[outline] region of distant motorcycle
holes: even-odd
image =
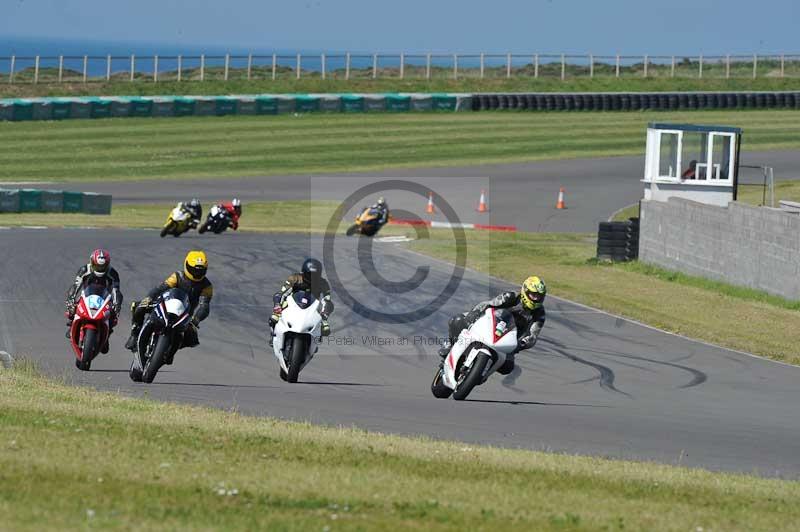
[[[211,231],[215,234],[219,234],[225,231],[231,224],[232,220],[231,216],[226,209],[222,208],[218,205],[214,205],[210,209],[205,223],[198,228],[198,232],[202,234],[207,231]]]
[[[348,228],[346,232],[346,236],[351,236],[357,233],[367,236],[373,236],[379,231],[383,224],[380,223],[381,212],[377,209],[367,207],[355,218],[355,223]]]
[[[110,332],[110,319],[112,312],[112,296],[105,286],[94,284],[88,284],[82,289],[70,330],[70,341],[76,357],[75,363],[77,368],[83,371],[88,371],[93,360],[101,348],[108,340]]]
[[[196,226],[191,214],[182,209],[180,206],[176,206],[169,214],[163,227],[160,233],[162,238],[169,234],[177,237]]]
[[[462,331],[454,345],[435,375],[431,387],[433,395],[438,398],[446,398],[452,395],[455,400],[464,400],[476,386],[485,382],[506,360],[507,356],[517,348],[517,333],[513,314],[507,309],[488,308],[469,328]]]
[[[299,291],[292,294],[286,301],[286,305],[274,329],[275,335],[273,345],[274,354],[278,361],[280,368],[280,377],[287,382],[296,383],[300,372],[310,361],[318,349],[318,338],[320,338],[322,318],[319,311],[321,302],[309,292]]]
[[[189,313],[190,307],[189,298],[185,291],[178,288],[173,288],[166,291],[152,303],[150,312],[144,321],[137,340],[137,347],[133,357],[129,373],[130,378],[135,382],[152,383],[159,369],[165,364],[170,365],[176,352],[180,347],[183,339],[183,334],[191,322]]]

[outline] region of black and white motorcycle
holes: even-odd
[[[170,365],[176,352],[181,346],[183,339],[183,334],[191,322],[189,313],[190,305],[188,294],[179,288],[173,288],[164,292],[152,305],[152,309],[144,321],[137,340],[137,348],[134,354],[129,373],[130,378],[135,382],[152,383],[159,369],[165,364]]]
[[[435,375],[431,387],[433,395],[438,398],[446,398],[452,395],[454,400],[464,400],[476,386],[483,383],[499,368],[504,364],[508,355],[514,352],[517,347],[517,332],[513,315],[509,310],[489,307],[469,328],[462,331]]]
[[[306,366],[317,352],[321,331],[322,317],[320,313],[321,302],[310,292],[299,291],[293,293],[287,298],[279,320],[275,325],[274,330],[273,350],[280,367],[280,375],[283,380],[292,383],[297,382],[300,371]]]
[[[226,209],[218,205],[213,205],[209,210],[206,221],[198,227],[198,231],[201,235],[207,231],[211,231],[215,234],[219,234],[227,230],[227,228],[232,224],[231,216]]]

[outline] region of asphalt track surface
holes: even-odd
[[[468,271],[444,306],[424,317],[426,307],[450,280],[454,267],[409,252],[400,245],[375,241],[372,254],[355,249],[360,239],[336,239],[333,255],[339,280],[369,311],[366,318],[342,303],[343,294],[335,292],[334,335],[292,386],[279,380],[276,359],[264,348],[271,291],[309,254],[319,254],[320,237],[234,233],[159,239],[155,231],[10,229],[0,231],[1,248],[15,252],[0,254],[0,349],[38,360],[47,372],[102,389],[160,399],[238,409],[242,412],[411,435],[421,434],[466,442],[643,460],[790,478],[800,478],[799,369],[670,335],[552,297],[547,300],[548,320],[538,346],[518,358],[520,370],[507,377],[495,375],[464,402],[433,399],[429,386],[437,361],[434,342],[444,334],[447,317],[506,287],[503,283]],[[211,315],[200,327],[201,346],[178,352],[174,365],[163,368],[152,385],[133,384],[126,375],[131,355],[121,347],[130,321],[126,311],[108,353],[97,358],[90,373],[78,372],[64,334],[63,293],[91,248],[109,246],[128,301],[138,298],[177,267],[188,248],[201,247],[209,252],[215,292]],[[373,312],[399,313],[417,310],[420,319],[403,323],[383,323],[370,318]],[[421,266],[430,268],[423,283],[410,292],[407,281]],[[375,268],[361,266],[365,254],[374,260]],[[384,279],[366,279],[364,273],[379,273]]]
[[[448,168],[410,169],[345,175],[341,174],[306,176],[277,176],[213,179],[199,179],[65,184],[66,189],[112,194],[116,203],[176,202],[196,197],[206,204],[236,196],[245,202],[308,199],[341,200],[359,185],[392,178],[404,179],[428,186],[458,211],[462,222],[504,225],[514,225],[523,231],[592,232],[616,210],[638,202],[643,194],[644,157],[636,156],[535,162],[529,163]],[[776,179],[800,179],[800,151],[748,152],[745,145],[741,164],[754,165],[773,165]],[[398,203],[393,191],[385,191],[390,206],[418,211],[426,205],[424,197]],[[487,192],[490,210],[488,214],[477,214],[475,210],[482,188]],[[751,182],[760,180],[757,170],[742,169],[741,180]],[[555,210],[560,187],[565,189],[566,210]],[[432,219],[445,220],[440,209]]]

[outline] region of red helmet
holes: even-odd
[[[102,249],[97,249],[90,255],[90,267],[93,274],[102,277],[107,273],[110,267],[111,258],[109,251]]]

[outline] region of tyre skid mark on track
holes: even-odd
[[[552,345],[551,350],[556,353],[575,362],[594,368],[598,373],[600,386],[604,389],[618,393],[632,399],[634,398],[628,393],[618,389],[615,385],[615,372],[610,368],[601,364],[584,359],[568,352],[565,346],[551,339],[548,343]]]

